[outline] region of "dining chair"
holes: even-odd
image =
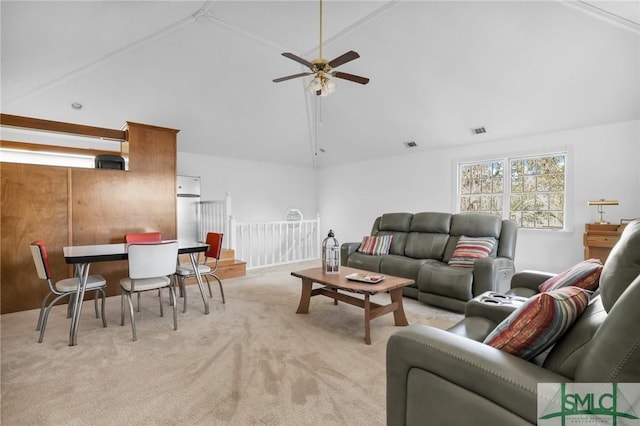
[[[174,285],[175,264],[178,253],[178,241],[169,241],[167,242],[145,243],[134,243],[127,246],[128,255],[129,277],[120,280],[121,292],[121,325],[124,326],[124,300],[128,300],[132,328],[133,340],[137,340],[134,311],[131,297],[132,293],[139,293],[150,290],[160,290],[165,287],[169,288],[171,304],[173,308],[174,330],[177,330],[177,320],[176,301]],[[163,316],[162,296],[160,292],[160,316]]]
[[[212,297],[212,291],[209,279],[210,276],[216,279],[219,285],[223,304],[225,303],[225,298],[222,284],[220,278],[216,275],[222,250],[222,247],[223,233],[207,232],[206,242],[210,247],[205,253],[203,264],[197,263],[198,273],[205,278],[207,282],[210,297]],[[195,277],[195,271],[192,265],[185,264],[177,267],[176,272],[179,282],[181,292],[184,298],[183,312],[186,312],[187,306],[187,299],[185,285],[185,280],[190,277]],[[208,259],[216,259],[212,268],[207,264]]]
[[[159,242],[162,240],[161,233],[159,232],[148,232],[144,233],[130,233],[125,235],[125,241],[127,244],[136,243]]]
[[[49,288],[49,292],[42,301],[38,320],[36,330],[40,332],[38,343],[42,343],[44,338],[48,317],[52,307],[60,300],[65,297],[69,296],[67,311],[67,317],[71,317],[71,311],[74,300],[73,296],[77,293],[80,277],[76,277],[59,280],[54,283],[51,276],[51,268],[49,262],[45,243],[41,239],[31,243],[30,247],[37,273],[39,278],[46,281]],[[102,297],[101,312],[103,327],[107,327],[105,312],[106,282],[105,278],[100,275],[88,275],[87,282],[85,291],[96,290],[94,302],[96,318],[99,318],[98,305],[98,296]],[[52,297],[55,297],[50,301],[48,300]]]
[[[127,244],[136,243],[154,243],[162,241],[162,237],[160,232],[147,232],[143,233],[133,233],[125,234],[125,241]],[[140,312],[140,292],[137,295],[137,311]],[[160,290],[158,295],[160,298]]]

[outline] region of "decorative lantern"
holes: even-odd
[[[322,247],[322,264],[323,272],[329,274],[338,274],[340,267],[340,247],[338,242],[334,235],[333,231],[330,230],[327,237],[323,240]]]

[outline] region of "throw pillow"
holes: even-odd
[[[393,235],[384,235],[382,236],[368,236],[364,237],[362,242],[359,248],[358,247],[358,252],[365,254],[372,255],[385,255],[389,253],[390,248]]]
[[[531,359],[542,353],[557,341],[571,326],[586,308],[589,302],[589,294],[584,290],[577,287],[570,286],[547,292],[537,294],[529,299],[504,320],[485,338],[484,343],[527,360]]]
[[[590,259],[581,262],[562,272],[548,279],[539,286],[539,292],[545,292],[568,286],[573,286],[582,288],[591,291],[595,291],[599,285],[599,280],[603,267],[603,265],[599,259]]]
[[[474,237],[460,236],[456,245],[456,247],[448,264],[454,267],[473,267],[475,260],[489,256],[496,242],[495,238],[491,237]]]

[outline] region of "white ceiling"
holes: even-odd
[[[408,154],[421,150],[631,120],[640,118],[640,1],[569,1],[348,1],[328,0],[324,1],[323,56],[329,60],[352,49],[362,56],[338,70],[371,78],[366,86],[339,79],[336,93],[322,99],[304,91],[308,77],[273,84],[272,79],[305,71],[301,65],[280,55],[287,50],[310,60],[318,57],[318,1],[21,1],[1,1],[2,112],[118,129],[127,120],[180,129],[178,151],[314,167]],[[471,128],[485,125],[487,134],[472,137]],[[419,145],[410,152],[404,143],[413,140]],[[84,104],[79,112],[69,106],[75,101]]]

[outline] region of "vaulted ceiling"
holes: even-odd
[[[308,77],[273,84],[272,79],[305,71],[300,64],[280,55],[289,51],[310,60],[318,56],[319,28],[319,1],[1,1],[2,112],[118,129],[127,120],[180,129],[178,151],[314,167],[409,154],[417,151],[630,120],[640,119],[640,4],[636,1],[603,2],[561,1],[323,1],[323,56],[329,60],[352,49],[362,56],[338,70],[371,78],[366,86],[339,79],[336,92],[323,98],[305,92]],[[488,133],[474,136],[470,129],[484,125]],[[70,108],[73,101],[83,104],[81,111]],[[418,148],[405,148],[408,141],[415,141]]]

